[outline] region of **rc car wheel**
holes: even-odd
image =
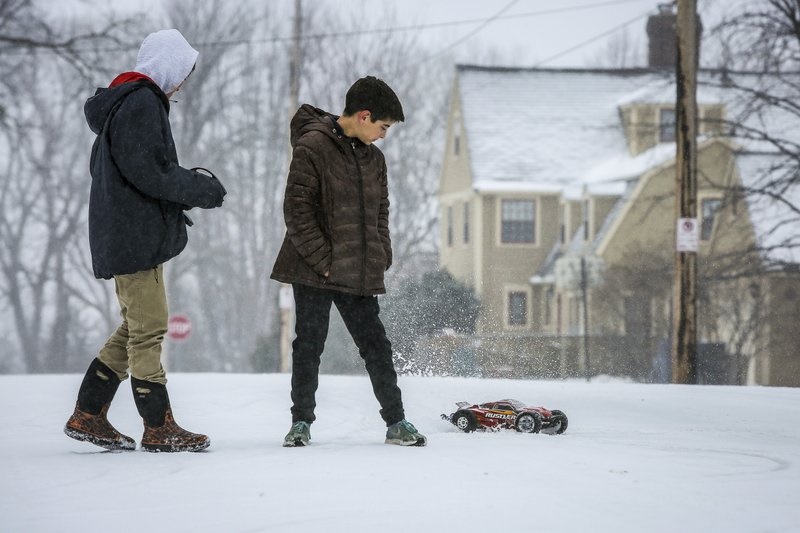
[[[471,432],[475,430],[477,426],[476,420],[474,415],[468,411],[457,411],[453,416],[453,422],[456,427],[465,432]]]
[[[541,430],[542,424],[542,417],[537,413],[523,413],[517,417],[515,424],[515,429],[520,432],[529,433],[537,433]]]
[[[565,432],[568,426],[568,419],[566,415],[562,411],[558,410],[553,410],[551,418],[553,427],[558,427],[553,434],[561,434]]]

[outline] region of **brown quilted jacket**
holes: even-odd
[[[286,233],[270,278],[286,283],[296,283],[366,296],[385,293],[384,274],[393,261],[388,223],[389,207],[386,165],[381,151],[373,145],[367,145],[338,133],[334,122],[337,117],[305,103],[291,120],[291,143],[293,150],[283,205]]]

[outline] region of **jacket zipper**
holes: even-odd
[[[364,186],[362,170],[359,164],[355,146],[355,142],[351,142],[351,147],[355,162],[358,176],[358,184],[361,230],[362,263],[361,268],[361,293],[364,294],[366,289],[367,246],[366,231],[366,211],[364,193]]]

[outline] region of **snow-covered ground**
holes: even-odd
[[[408,418],[430,439],[425,449],[383,445],[384,429],[366,377],[322,376],[311,447],[283,449],[280,442],[289,426],[289,375],[171,374],[169,386],[176,419],[184,428],[209,434],[213,444],[206,452],[191,454],[110,453],[65,437],[61,428],[71,412],[82,375],[0,376],[0,529],[4,532],[415,532],[729,532],[800,532],[800,389],[774,388],[650,385],[605,381],[526,381],[401,377]],[[505,397],[565,411],[571,421],[566,434],[558,436],[520,434],[513,432],[463,434],[438,415],[453,412],[456,401],[484,402]],[[122,386],[109,416],[118,429],[138,439],[142,429],[126,381]]]

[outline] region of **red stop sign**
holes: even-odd
[[[191,333],[192,326],[191,321],[188,316],[180,314],[169,316],[168,323],[168,327],[167,336],[170,340],[179,342],[187,339]]]

